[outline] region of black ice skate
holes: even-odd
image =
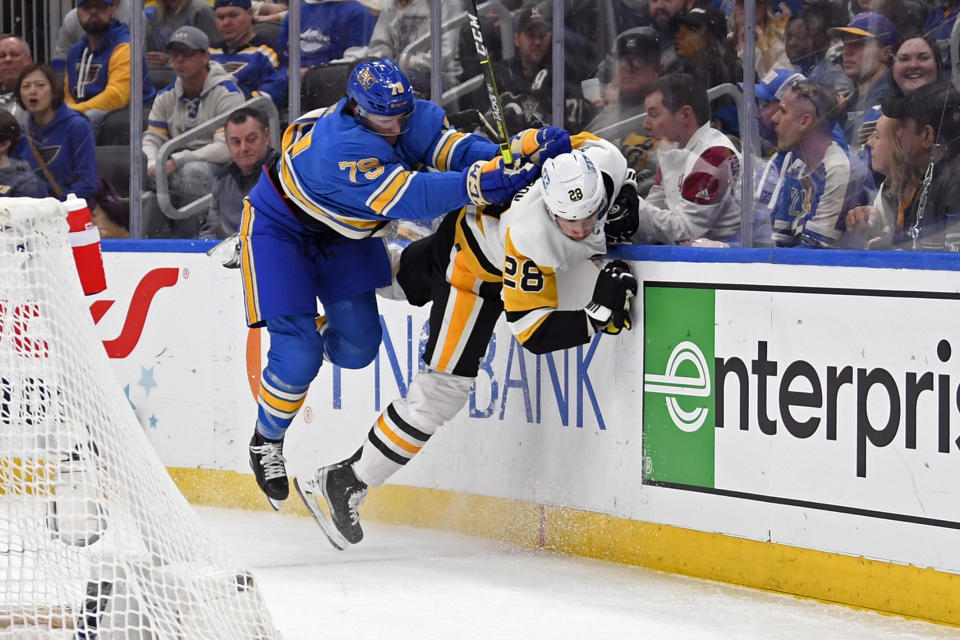
[[[289,485],[285,467],[285,459],[282,454],[283,440],[276,441],[263,438],[256,430],[249,444],[250,466],[254,473],[258,485],[265,494],[273,510],[280,510],[280,502],[289,496]]]
[[[359,522],[358,508],[363,502],[367,493],[367,485],[357,478],[350,464],[353,460],[347,460],[339,463],[319,468],[314,477],[301,481],[294,477],[294,484],[303,501],[332,545],[340,551],[363,540],[363,532]]]

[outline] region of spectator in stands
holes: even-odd
[[[756,45],[755,60],[755,69],[757,77],[764,77],[770,70],[789,67],[789,62],[784,51],[784,21],[783,14],[773,8],[769,0],[761,0],[756,3],[755,12],[756,19],[755,34]],[[733,32],[727,46],[735,52],[742,65],[744,49],[744,29],[745,17],[743,0],[736,0],[733,15]]]
[[[843,39],[843,71],[854,84],[854,91],[846,96],[840,96],[843,100],[841,107],[847,112],[844,129],[848,143],[853,145],[867,109],[882,102],[890,94],[892,83],[886,71],[891,59],[892,47],[898,38],[897,27],[883,16],[873,12],[861,12],[845,27],[836,27],[829,29],[830,36]]]
[[[855,207],[848,211],[846,218],[846,234],[860,236],[859,245],[867,249],[893,249],[895,235],[899,246],[908,240],[905,223],[916,218],[916,195],[922,179],[922,172],[905,161],[899,138],[900,121],[881,114],[871,135],[866,144],[870,151],[871,169],[876,173],[885,177],[872,204]]]
[[[853,83],[846,75],[840,65],[828,59],[826,54],[829,43],[825,31],[825,18],[822,10],[812,7],[804,10],[802,14],[791,16],[786,26],[784,47],[786,56],[795,69],[811,80],[832,88],[841,95],[853,91]]]
[[[960,11],[960,0],[945,0],[944,2],[933,4],[925,22],[923,26],[923,32],[932,35],[938,46],[947,76],[951,73],[952,65],[949,46],[951,34],[958,15]]]
[[[131,49],[129,32],[126,26],[115,19],[114,0],[78,0],[77,16],[85,35],[70,50],[67,57],[65,102],[67,106],[80,113],[84,113],[95,127],[108,111],[127,107],[130,100]],[[144,104],[149,104],[155,96],[155,90],[150,81],[144,63],[142,92]]]
[[[944,78],[942,60],[935,42],[929,34],[910,33],[901,39],[895,50],[894,61],[889,73],[892,83],[890,97],[904,97],[921,86],[932,84]],[[850,146],[855,151],[860,150],[873,133],[881,113],[880,104],[867,108],[855,139]],[[861,153],[868,159],[869,152],[865,151]]]
[[[514,42],[515,52],[512,60],[495,62],[494,67],[498,88],[503,94],[504,106],[508,113],[520,112],[520,121],[507,124],[514,130],[537,126],[549,121],[552,109],[551,48],[551,24],[538,7],[522,9],[514,18]],[[537,124],[528,124],[535,119]]]
[[[57,40],[54,46],[51,58],[51,66],[57,73],[65,70],[67,52],[84,36],[84,32],[80,24],[76,7],[69,10],[62,20],[58,33]],[[130,5],[129,0],[114,0],[115,13],[114,17],[123,24],[129,25],[130,11]]]
[[[169,66],[170,60],[165,48],[173,33],[183,26],[192,26],[197,28],[209,38],[218,38],[218,33],[213,9],[207,0],[157,0],[156,10],[149,21],[146,28],[147,63],[153,67]]]
[[[5,34],[0,37],[0,109],[4,109],[14,116],[21,125],[25,122],[29,112],[20,105],[17,98],[18,80],[24,69],[34,63],[27,43],[17,35]]]
[[[722,46],[727,37],[727,23],[723,12],[710,6],[694,8],[673,18],[676,51],[683,71],[697,76],[707,87],[714,87],[721,84],[741,82],[742,78],[742,69],[737,58]]]
[[[585,128],[589,131],[595,133],[618,145],[626,158],[629,166],[637,173],[637,191],[642,196],[646,196],[652,186],[657,167],[656,154],[656,140],[647,136],[641,125],[624,134],[604,133],[603,129],[645,112],[645,98],[660,76],[660,42],[658,33],[651,27],[636,27],[619,34],[616,43],[616,97]]]
[[[620,34],[617,38],[615,46],[616,59],[615,76],[616,93],[614,99],[604,106],[603,110],[586,126],[587,130],[594,132],[623,120],[645,112],[644,99],[660,75],[660,39],[658,34],[652,27],[635,27]]]
[[[960,95],[946,80],[937,83],[920,87],[904,98],[893,98],[882,103],[883,115],[900,120],[897,138],[903,154],[905,177],[917,185],[915,192],[909,192],[910,181],[904,184],[906,188],[897,204],[897,218],[893,218],[892,212],[887,212],[888,220],[895,220],[895,226],[887,236],[887,242],[894,248],[946,251],[960,251],[960,135]],[[854,229],[871,223],[870,214],[861,217],[851,216]],[[915,180],[931,170],[931,181]],[[885,226],[876,217],[873,221],[875,229]]]
[[[396,61],[417,91],[425,94],[429,93],[431,66],[431,52],[428,46],[417,52],[406,54],[405,49],[414,41],[429,35],[430,21],[430,0],[383,0],[381,12],[376,22],[368,47],[352,47],[346,50],[341,61],[356,61],[367,58],[390,58]],[[442,35],[443,77],[445,87],[452,87],[458,82],[462,71],[458,55],[459,30],[453,28]],[[440,20],[444,23],[462,14],[464,10],[462,0],[443,0]]]
[[[17,148],[21,135],[20,125],[11,113],[0,108],[0,197],[21,197],[42,198],[48,195],[46,188],[34,174],[30,166],[22,160],[10,157],[12,152]]]
[[[166,48],[177,76],[174,84],[158,94],[148,117],[148,128],[143,137],[143,150],[146,156],[148,177],[155,186],[156,173],[163,170],[170,178],[170,189],[174,206],[189,203],[210,192],[214,181],[231,157],[222,130],[190,141],[185,149],[174,152],[163,167],[157,167],[157,153],[163,143],[207,121],[230,111],[243,103],[243,95],[231,76],[217,63],[210,60],[209,41],[206,35],[196,27],[184,26],[173,33]],[[194,236],[198,230],[199,219],[195,217],[187,220],[176,220],[173,225],[174,234],[181,236]]]
[[[675,33],[675,17],[692,9],[695,5],[695,0],[652,0],[648,3],[651,25],[660,36],[661,56],[661,68],[665,74],[679,71],[681,64],[676,52]]]
[[[97,190],[97,178],[94,136],[92,126],[84,116],[72,110],[64,104],[64,91],[61,83],[53,70],[46,64],[34,64],[25,68],[18,82],[18,101],[30,114],[24,125],[25,132],[12,156],[27,162],[44,186],[48,195],[63,199],[69,192],[83,198],[90,198]]]
[[[305,0],[301,5],[300,47],[301,51],[301,78],[309,67],[328,63],[343,56],[347,48],[354,47],[365,47],[369,43],[376,20],[371,12],[357,1],[328,2],[321,0]],[[289,19],[284,17],[278,39],[281,47],[286,54],[289,38]]]
[[[754,246],[773,246],[771,218],[772,210],[782,184],[780,178],[785,162],[793,158],[793,153],[788,149],[784,150],[779,148],[773,118],[779,108],[781,98],[794,83],[805,80],[801,73],[786,69],[779,69],[770,71],[765,78],[756,84],[755,91],[762,157],[766,158],[755,186],[755,199]],[[847,150],[845,137],[839,124],[835,123],[831,132],[831,137],[842,149]]]
[[[842,149],[832,137],[832,131],[839,108],[836,94],[829,88],[808,80],[791,83],[782,96],[773,120],[780,150],[789,152],[781,164],[780,182],[775,191],[778,195],[772,203],[773,238],[776,246],[799,246],[821,248],[836,248],[844,227],[846,211],[871,200],[875,191],[872,178],[861,160]]]
[[[243,200],[259,179],[263,166],[275,164],[279,157],[279,152],[270,147],[270,133],[266,116],[260,111],[247,107],[243,107],[232,112],[225,126],[225,136],[232,160],[223,173],[216,178],[213,187],[213,197],[207,214],[200,227],[200,237],[204,239],[223,239],[237,232],[243,208]]]
[[[494,63],[495,75],[507,118],[507,128],[514,131],[532,127],[541,127],[551,122],[553,85],[551,49],[551,22],[537,7],[522,9],[514,18],[514,36],[515,54],[512,60]],[[595,106],[582,98],[582,91],[578,83],[567,83],[565,94],[564,115],[565,129],[578,132],[595,113]],[[485,90],[481,90],[483,101],[487,101]],[[489,109],[489,102],[484,102],[482,109]]]
[[[700,239],[725,240],[738,230],[740,218],[737,184],[740,176],[739,154],[726,136],[710,126],[710,108],[706,88],[693,75],[679,73],[662,76],[645,99],[647,115],[644,126],[650,137],[661,138],[657,152],[659,164],[658,172],[648,196],[640,201],[639,226],[634,242],[645,244],[681,244]]]
[[[893,82],[892,96],[901,97],[909,94],[920,87],[938,82],[944,78],[945,70],[942,57],[936,43],[930,35],[912,33],[899,41],[896,47],[891,74]]]
[[[253,28],[253,14],[250,0],[215,0],[214,7],[216,23],[222,40],[210,47],[211,59],[221,64],[227,72],[231,73],[247,98],[267,94],[279,109],[287,102],[286,60],[272,39],[255,34]]]
[[[784,92],[795,82],[806,79],[801,73],[785,69],[772,70],[759,82],[755,86],[755,94],[757,109],[758,126],[761,143],[761,156],[768,157],[777,149],[777,136],[774,129],[773,116],[778,110],[780,100]]]

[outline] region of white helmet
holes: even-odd
[[[578,149],[546,160],[541,169],[540,187],[546,207],[553,215],[569,220],[578,220],[590,217],[602,209],[606,200],[606,193],[600,173],[586,154]]]

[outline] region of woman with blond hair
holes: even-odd
[[[882,114],[877,121],[875,129],[865,144],[871,151],[871,169],[885,177],[872,204],[854,208],[847,213],[846,222],[847,233],[856,236],[865,249],[890,249],[904,244],[909,241],[909,223],[917,218],[918,191],[923,179],[923,171],[906,158],[901,141],[900,131],[902,123],[897,119]]]

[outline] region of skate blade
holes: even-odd
[[[293,480],[294,486],[301,498],[301,499],[332,546],[338,550],[345,550],[350,544],[339,532],[322,507],[318,497],[321,493],[313,480],[306,480],[301,484],[298,478],[294,476]]]
[[[265,494],[264,495],[270,505],[274,511],[279,511],[281,507],[282,500],[273,498]],[[252,460],[249,462],[250,466],[255,476],[255,471]],[[263,489],[260,490],[263,491]]]

